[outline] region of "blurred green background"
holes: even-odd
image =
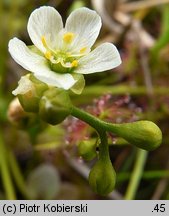
[[[139,1],[111,0],[52,0],[48,1],[42,0],[0,0],[0,199],[169,199],[169,138],[168,134],[169,128],[169,1],[161,1],[145,0]],[[117,181],[115,190],[106,197],[99,196],[92,191],[88,184],[87,178],[90,168],[94,164],[95,160],[88,162],[79,157],[77,147],[79,141],[87,138],[92,140],[96,138],[96,134],[85,124],[76,119],[69,117],[63,124],[56,126],[47,125],[36,116],[32,114],[26,114],[23,119],[22,113],[17,103],[10,103],[14,98],[11,92],[15,89],[21,76],[27,72],[13,61],[8,52],[8,41],[15,36],[22,40],[28,45],[32,45],[26,29],[29,16],[34,9],[43,5],[50,5],[57,9],[65,21],[70,12],[79,7],[85,6],[97,11],[102,18],[103,24],[100,35],[95,45],[105,42],[112,42],[117,46],[122,58],[122,65],[112,71],[86,76],[86,87],[81,96],[71,95],[74,104],[105,120],[118,123],[135,121],[141,119],[153,121],[160,127],[163,133],[163,142],[160,148],[148,153],[132,146],[121,139],[111,134],[109,138],[111,159],[117,173]]]

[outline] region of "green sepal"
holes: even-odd
[[[71,89],[72,92],[76,94],[81,94],[85,86],[85,80],[83,75],[81,74],[72,74],[73,78],[77,81],[76,82]]]
[[[68,92],[62,89],[56,88],[52,88],[46,91],[45,92],[40,102],[39,109],[39,114],[42,119],[48,123],[54,125],[61,123],[71,112],[72,105]]]
[[[32,74],[28,74],[27,76],[26,74],[27,79],[31,82],[32,88],[30,89],[26,92],[18,94],[17,96],[23,108],[26,112],[33,112],[37,113],[39,109],[39,102],[45,90],[46,91],[48,88],[48,86],[44,83],[35,78]],[[22,85],[22,83],[18,83],[21,85]]]

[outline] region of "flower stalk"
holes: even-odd
[[[116,174],[111,162],[109,154],[108,142],[107,135],[105,131],[100,130],[98,131],[100,139],[99,150],[99,156],[98,160],[95,164],[91,170],[89,174],[89,183],[93,190],[97,193],[101,195],[106,195],[111,192],[114,188],[116,180]]]
[[[134,196],[139,183],[144,165],[147,155],[146,151],[141,149],[151,150],[155,149],[161,144],[162,138],[162,134],[160,129],[153,122],[147,121],[140,121],[131,123],[115,124],[105,122],[97,118],[86,112],[75,107],[72,107],[71,114],[81,120],[84,121],[94,128],[95,128],[98,133],[100,138],[99,153],[99,159],[91,170],[89,177],[89,183],[95,192],[104,195],[109,193],[113,190],[115,183],[116,175],[113,167],[110,160],[108,146],[106,131],[112,132],[117,135],[125,139],[130,143],[135,145],[140,148],[143,148],[138,150],[138,159],[135,166],[133,175],[126,194],[126,199],[132,199]],[[104,177],[104,176],[106,176],[106,182]]]
[[[157,125],[150,121],[148,121],[144,120],[135,122],[119,124],[108,123],[97,118],[86,112],[75,107],[72,107],[71,114],[72,115],[84,121],[94,128],[99,132],[100,131],[106,131],[111,132],[117,135],[122,138],[123,138],[130,143],[138,147],[149,151],[159,147],[162,141],[162,135],[161,131]]]

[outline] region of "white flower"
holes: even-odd
[[[14,60],[24,68],[29,71],[33,72],[34,76],[41,81],[49,85],[65,89],[71,89],[77,93],[81,93],[81,90],[75,89],[79,80],[84,86],[84,79],[82,74],[87,74],[105,71],[116,67],[122,62],[118,51],[114,45],[110,43],[105,43],[99,46],[92,51],[91,48],[96,40],[100,31],[101,25],[101,18],[96,12],[87,8],[80,8],[71,13],[66,22],[65,27],[63,27],[62,19],[60,15],[53,7],[44,6],[33,11],[29,18],[27,27],[30,38],[35,46],[27,47],[24,42],[16,38],[11,39],[9,42],[9,51]]]

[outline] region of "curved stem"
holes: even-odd
[[[154,123],[150,121],[143,120],[129,123],[115,124],[117,123],[110,123],[103,121],[92,115],[75,107],[72,107],[72,111],[71,114],[81,120],[82,120],[87,123],[98,131],[104,131],[111,132],[124,139],[128,142],[140,148],[147,150],[153,150],[158,147],[161,144],[162,140],[162,133],[159,127]]]
[[[72,115],[83,121],[87,123],[94,128],[95,128],[98,133],[99,134],[101,143],[100,143],[99,147],[100,149],[99,154],[100,158],[105,160],[105,159],[109,158],[108,141],[106,131],[107,127],[105,126],[106,124],[105,122],[90,114],[84,111],[79,109],[80,108],[72,107],[71,115]]]
[[[96,117],[78,108],[73,106],[71,111],[71,115],[87,123],[98,131],[99,131],[99,133],[102,131],[108,131],[116,134],[119,135],[119,131],[121,131],[120,129],[122,125],[125,125],[123,124],[116,124],[110,123],[103,121]]]
[[[102,128],[104,131],[104,122],[96,117],[78,108],[73,106],[71,111],[71,115],[78,118],[79,119],[87,123],[98,131],[101,131]]]

